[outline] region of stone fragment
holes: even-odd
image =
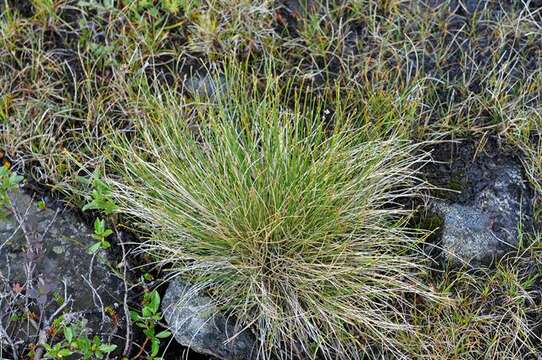
[[[176,339],[181,345],[186,346],[197,352],[207,354],[225,360],[245,360],[256,359],[256,343],[254,337],[247,331],[239,332],[235,325],[235,321],[231,318],[227,318],[218,313],[210,298],[195,291],[192,287],[178,279],[170,283],[162,302],[162,310],[164,317]]]

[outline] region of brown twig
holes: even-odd
[[[149,339],[147,336],[145,340],[143,343],[140,348],[139,352],[131,359],[134,360],[138,359],[142,355],[145,350],[145,348],[149,340]]]

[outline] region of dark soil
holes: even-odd
[[[478,193],[491,184],[496,167],[511,163],[518,164],[521,168],[521,156],[495,138],[490,136],[484,146],[480,146],[482,143],[480,139],[467,139],[452,141],[445,141],[429,146],[426,150],[430,152],[434,161],[427,165],[424,170],[424,178],[431,184],[439,188],[431,193],[431,195],[454,203],[467,204],[471,202]],[[529,186],[528,198],[533,197],[533,190]],[[527,214],[531,214],[531,209],[525,209]]]
[[[7,0],[8,5],[10,9],[14,9],[18,11],[19,13],[25,17],[29,17],[33,16],[34,12],[34,8],[32,5],[31,1],[27,0]],[[1,0],[0,3],[0,10],[4,11],[3,10],[5,6],[5,2],[6,0]]]

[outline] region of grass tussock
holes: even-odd
[[[415,177],[417,169],[428,159],[417,154],[416,147],[399,140],[359,142],[360,134],[347,123],[336,123],[334,129],[326,129],[320,117],[327,112],[313,103],[304,103],[292,91],[293,111],[280,105],[285,89],[272,79],[262,91],[246,76],[236,77],[225,82],[237,86],[212,103],[196,102],[170,107],[156,119],[140,119],[137,125],[145,145],[118,138],[116,150],[122,160],[115,168],[122,180],[114,184],[120,211],[134,217],[150,238],[142,247],[180,275],[206,288],[221,309],[231,312],[243,326],[256,326],[261,358],[276,354],[283,358],[292,357],[359,358],[376,350],[401,356],[407,350],[397,339],[400,334],[418,335],[416,329],[404,315],[412,306],[412,295],[434,302],[439,297],[419,280],[428,260],[416,250],[419,233],[405,227],[410,211],[399,204],[404,200],[419,195],[422,185]],[[252,96],[240,96],[245,92],[236,92],[237,87],[252,89]]]

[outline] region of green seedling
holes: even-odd
[[[46,208],[46,204],[45,200],[41,199],[37,202],[37,205],[38,209],[42,210]]]
[[[99,178],[99,175],[96,171],[93,175],[91,180],[79,177],[79,181],[85,184],[92,185],[93,188],[91,194],[91,201],[84,205],[82,209],[83,211],[92,210],[98,210],[102,211],[107,215],[111,215],[117,210],[117,206],[114,201],[112,197],[111,189],[104,181]]]
[[[0,169],[0,206],[4,207],[9,205],[9,194],[8,196],[9,191],[16,189],[23,180],[23,177],[18,175],[14,172],[11,172],[7,167],[3,166]]]
[[[45,355],[45,359],[63,359],[73,354],[73,352],[67,348],[65,348],[63,343],[57,343],[52,346],[47,344],[43,344],[43,346],[46,351]]]
[[[118,345],[103,343],[99,336],[95,336],[90,340],[85,331],[85,322],[80,322],[73,325],[63,325],[63,317],[56,319],[53,325],[57,333],[63,333],[63,339],[54,345],[42,344],[46,352],[44,356],[47,359],[62,359],[77,354],[79,358],[86,360],[91,359],[103,359],[105,355],[114,351]]]
[[[131,318],[139,328],[141,328],[145,336],[146,336],[145,345],[150,342],[151,346],[150,352],[147,359],[152,360],[158,360],[162,359],[158,354],[161,340],[171,336],[171,332],[166,330],[156,333],[155,326],[160,320],[162,316],[159,311],[160,301],[160,295],[155,289],[151,292],[145,292],[141,312],[134,310],[131,311]]]
[[[114,232],[110,229],[106,228],[105,220],[96,217],[94,224],[94,232],[93,237],[97,242],[89,248],[89,253],[96,253],[100,249],[106,250],[110,248],[110,243],[106,239]]]

